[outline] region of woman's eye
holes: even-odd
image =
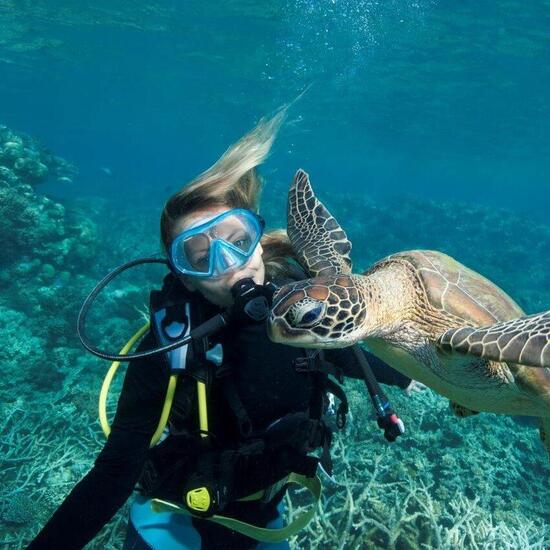
[[[242,239],[238,239],[233,242],[233,245],[240,249],[244,251],[248,250],[250,246],[250,239],[248,238],[240,238]]]

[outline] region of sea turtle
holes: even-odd
[[[300,347],[321,348],[343,347],[362,341],[378,356],[400,372],[428,386],[451,401],[451,409],[459,416],[468,416],[481,411],[539,417],[541,438],[550,454],[550,311],[527,317],[517,303],[492,282],[443,253],[430,250],[415,250],[396,253],[382,259],[361,275],[353,275],[350,257],[351,243],[338,223],[315,196],[306,173],[300,169],[295,177],[289,193],[288,216],[288,235],[300,261],[313,278],[284,286],[277,291],[268,323],[271,340]]]

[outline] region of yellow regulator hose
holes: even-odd
[[[111,428],[107,416],[107,408],[106,403],[110,385],[120,365],[119,360],[112,363],[103,382],[99,397],[99,417],[102,429],[106,437],[110,436]],[[177,375],[174,374],[170,376],[168,388],[159,423],[157,428],[152,437],[150,445],[152,447],[157,444],[161,437],[167,423],[172,404],[177,382]],[[119,352],[120,355],[126,355],[135,344],[150,328],[150,323],[148,322],[138,330]]]

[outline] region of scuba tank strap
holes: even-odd
[[[294,359],[293,365],[296,372],[304,372],[309,373],[316,372],[320,372],[328,375],[332,375],[339,383],[343,383],[343,371],[331,362],[327,361],[322,350],[307,349],[305,356]]]
[[[245,439],[249,438],[252,433],[252,423],[239,395],[232,374],[232,369],[230,365],[223,365],[220,370],[216,373],[221,385],[222,392],[230,409],[235,417],[240,435]]]
[[[162,303],[162,293],[158,291],[152,291],[150,295],[150,313],[152,330],[157,342],[164,346],[170,342],[189,335],[191,331],[191,316],[190,305],[188,301],[182,302],[181,304],[169,303]],[[185,369],[190,345],[186,344],[171,351],[163,355],[167,360],[172,374],[181,374]]]
[[[346,416],[349,411],[349,404],[345,393],[343,389],[339,384],[343,384],[343,371],[325,358],[324,354],[322,350],[313,350],[307,349],[304,357],[297,357],[293,363],[296,372],[315,373],[314,384],[322,386],[323,395],[327,391],[339,399],[340,403],[337,410],[337,425],[340,430],[345,426]],[[338,384],[327,376],[331,375],[338,380]],[[324,411],[324,403],[323,406],[320,417]],[[318,408],[316,404],[316,410],[318,413]]]
[[[332,430],[322,419],[325,412],[328,375],[322,366],[325,366],[324,355],[321,350],[305,349],[305,359],[307,362],[309,375],[312,382],[312,389],[309,408],[309,416],[311,423],[311,430],[309,440],[311,448],[322,447],[321,454],[319,458],[319,464],[330,477],[333,471],[333,463],[330,453],[330,449],[332,441]]]
[[[195,297],[191,293],[186,292],[176,298],[169,295],[165,296],[164,291],[152,291],[150,295],[150,310],[152,331],[157,341],[164,346],[185,337],[189,337],[190,342],[162,355],[167,359],[170,370],[173,374],[184,374],[210,385],[210,369],[205,369],[205,361],[209,346],[209,331],[202,328],[209,325],[201,306]]]

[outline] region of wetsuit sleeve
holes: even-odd
[[[29,547],[33,549],[80,549],[93,538],[97,533],[113,516],[130,495],[141,473],[147,454],[150,441],[159,421],[169,376],[169,369],[164,360],[158,356],[129,363],[110,436],[91,470],[73,489]],[[155,346],[153,338],[149,333],[143,340],[138,349],[150,349]]]
[[[410,384],[411,379],[397,371],[380,359],[371,353],[361,348],[370,365],[374,375],[378,382],[389,385],[394,385],[404,389]],[[343,370],[343,374],[348,377],[362,379],[363,375],[361,367],[355,357],[351,347],[327,350],[325,352],[326,359],[334,364],[338,367]]]

